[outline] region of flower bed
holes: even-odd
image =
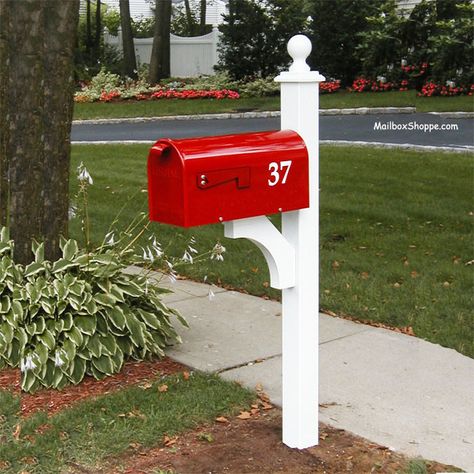
[[[363,77],[359,77],[354,80],[352,85],[349,89],[350,92],[355,92],[359,93],[368,91],[373,92],[382,92],[389,91],[397,89],[396,85],[392,82],[381,79],[376,80],[368,79]]]
[[[434,82],[427,82],[422,88],[420,93],[418,93],[418,96],[423,96],[427,97],[436,96],[452,96],[465,95],[472,96],[474,92],[474,83],[469,87],[457,86],[453,83],[447,83],[446,85],[442,85]]]
[[[148,90],[139,90],[133,93],[130,90],[126,91],[119,89],[115,89],[108,91],[104,90],[99,94],[92,94],[82,91],[75,94],[75,102],[107,102],[127,100],[145,100],[176,99],[237,99],[240,97],[238,92],[226,89],[216,90],[197,90],[193,89],[179,90],[163,88],[151,88]]]
[[[388,82],[380,79],[376,80],[369,79],[362,77],[358,77],[354,81],[349,91],[359,93],[369,91],[373,92],[396,91],[407,91],[408,89],[409,83],[407,79],[402,79],[399,83],[393,82]],[[465,95],[472,96],[474,93],[474,84],[467,86],[456,86],[453,81],[447,81],[446,86],[429,80],[429,82],[425,83],[418,95],[427,97],[436,96],[454,96]]]
[[[337,92],[340,88],[341,87],[339,79],[334,81],[327,81],[320,83],[320,93],[322,94],[329,93],[333,93]]]

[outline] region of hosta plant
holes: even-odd
[[[9,238],[7,228],[2,228],[0,234],[0,369],[5,366],[20,367],[22,374],[22,389],[31,392],[40,387],[61,388],[68,384],[79,384],[86,374],[99,379],[120,371],[125,360],[132,358],[140,360],[152,356],[164,356],[164,347],[180,340],[171,324],[173,317],[186,324],[179,314],[165,305],[160,298],[165,291],[151,283],[146,275],[131,275],[124,272],[134,252],[131,246],[119,249],[111,239],[93,251],[81,249],[75,240],[63,240],[61,244],[62,258],[52,263],[44,259],[43,244],[33,243],[34,261],[25,267],[14,262],[13,256],[14,244]]]

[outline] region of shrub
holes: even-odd
[[[8,237],[8,230],[2,227],[0,237],[0,366],[20,367],[22,372],[22,390],[33,391],[40,387],[61,388],[68,384],[78,384],[87,374],[99,379],[120,371],[125,360],[129,358],[140,360],[153,356],[163,356],[165,346],[180,341],[170,321],[175,316],[185,325],[184,319],[175,311],[163,304],[161,297],[164,290],[152,284],[146,274],[130,275],[123,272],[135,251],[130,247],[120,250],[111,240],[92,251],[80,249],[76,241],[63,239],[61,243],[62,258],[52,263],[43,258],[43,244],[33,243],[34,262],[24,267],[13,261],[13,243]]]
[[[239,90],[244,97],[255,97],[272,96],[279,95],[280,91],[280,84],[274,81],[273,77],[266,78],[258,78],[252,81],[244,82],[240,84]]]
[[[327,77],[334,77],[340,79],[344,87],[350,85],[355,76],[361,69],[361,64],[356,48],[358,44],[357,39],[358,34],[365,31],[369,28],[367,17],[373,16],[381,0],[330,0],[307,0],[308,10],[306,14],[312,16],[311,35],[313,43],[313,48],[310,58],[310,63],[313,69],[317,70]]]
[[[225,22],[218,27],[221,32],[220,53],[220,69],[226,70],[233,79],[239,80],[249,78],[275,76],[289,61],[286,46],[288,39],[295,34],[300,33],[306,28],[307,13],[305,13],[304,0],[268,0],[264,2],[260,0],[236,0],[229,3],[229,13],[225,16]]]

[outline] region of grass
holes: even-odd
[[[236,384],[223,381],[218,376],[195,373],[186,381],[182,376],[172,375],[157,381],[149,388],[134,386],[80,403],[49,418],[45,413],[38,413],[22,421],[19,416],[20,398],[4,391],[0,391],[0,466],[0,470],[5,473],[34,472],[48,473],[67,472],[71,464],[93,469],[109,456],[120,455],[127,452],[131,445],[140,445],[146,448],[155,445],[166,435],[171,437],[213,420],[218,416],[237,414],[239,409],[248,407],[255,397],[253,393]],[[169,389],[161,394],[157,388],[164,383]]]
[[[473,259],[473,219],[474,205],[472,191],[473,176],[472,155],[363,148],[322,147],[320,162],[321,201],[320,210],[320,306],[337,313],[400,327],[411,326],[418,337],[452,348],[474,358],[473,325],[473,307],[474,265],[466,264]],[[73,165],[84,160],[95,181],[91,189],[91,214],[94,228],[93,239],[98,242],[115,216],[120,205],[128,200],[127,208],[122,212],[121,225],[126,225],[137,213],[147,209],[146,180],[147,146],[73,146]],[[209,261],[184,267],[182,273],[201,282],[206,275],[208,281],[229,285],[259,296],[280,297],[280,293],[268,287],[269,277],[266,263],[257,248],[247,240],[224,240],[222,224],[185,229],[153,223],[151,230],[172,255],[181,256],[190,237],[194,234],[200,251],[209,250],[219,239],[227,249],[224,262]],[[80,236],[79,224],[75,221],[71,228],[73,236]],[[278,216],[272,216],[273,221],[278,225]]]
[[[251,98],[212,100],[207,99],[199,100],[188,100],[170,99],[158,101],[119,102],[111,103],[81,103],[75,104],[74,119],[81,119],[139,117],[157,117],[162,116],[238,112],[251,110],[258,111],[280,110],[280,102],[279,97],[263,97],[261,98]],[[416,107],[418,112],[440,111],[474,111],[474,97],[463,96],[451,97],[417,97],[416,91],[374,93],[370,92],[362,93],[350,93],[345,91],[334,94],[323,94],[320,99],[320,105],[321,109],[336,108],[379,107]]]

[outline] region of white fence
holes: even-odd
[[[181,37],[171,34],[170,37],[170,68],[172,77],[194,77],[202,75],[211,75],[215,74],[213,67],[218,61],[218,53],[219,31],[215,27],[212,32],[206,35],[195,37]],[[153,38],[135,38],[134,41],[137,64],[149,64],[151,57]],[[122,52],[122,39],[120,29],[117,37],[113,36],[105,32],[104,39],[106,43],[117,48]]]

